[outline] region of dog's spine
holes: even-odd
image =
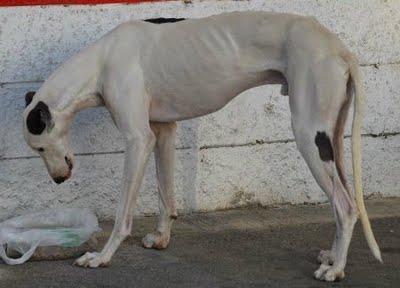
[[[349,65],[350,75],[353,84],[354,102],[354,110],[352,128],[352,138],[351,136],[352,148],[353,172],[355,196],[361,222],[368,245],[376,259],[382,262],[380,249],[375,239],[366,210],[363,197],[362,184],[361,159],[361,129],[364,106],[365,91],[364,90],[362,80],[358,66],[358,60],[353,56],[347,58]]]

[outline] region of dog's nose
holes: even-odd
[[[66,177],[55,177],[57,178],[53,178],[53,179],[55,183],[59,184],[63,183],[66,179]]]

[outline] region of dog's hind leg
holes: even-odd
[[[349,108],[352,99],[350,82],[348,80],[346,90],[346,98],[341,107],[339,112],[335,126],[332,143],[333,147],[335,162],[339,178],[344,189],[353,197],[352,191],[348,187],[345,173],[344,162],[344,140],[344,130]],[[336,243],[339,236],[336,232],[332,246],[331,250],[321,250],[317,258],[318,262],[325,265],[332,265],[335,259]],[[334,208],[333,212],[336,213]]]
[[[173,221],[177,218],[177,214],[174,191],[174,168],[175,146],[176,126],[176,122],[168,123],[151,122],[151,128],[156,137],[155,154],[156,169],[158,182],[158,188],[160,200],[160,213],[156,232],[147,234],[142,241],[145,248],[165,249],[168,245],[170,240],[170,234]]]
[[[357,208],[353,194],[347,189],[343,166],[343,127],[349,102],[346,85],[348,77],[345,69],[329,59],[307,67],[308,71],[298,71],[290,76],[289,74],[290,103],[292,114],[292,125],[297,146],[317,182],[330,200],[336,222],[336,235],[330,252],[326,252],[320,258],[323,262],[318,270],[314,274],[317,279],[328,281],[343,279],[348,249],[357,215]]]

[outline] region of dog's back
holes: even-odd
[[[157,106],[167,106],[171,103],[180,103],[179,111],[176,111],[176,119],[180,119],[207,114],[219,109],[241,92],[255,86],[265,84],[266,70],[276,70],[280,71],[285,69],[284,55],[287,31],[293,22],[302,16],[283,14],[275,14],[263,12],[235,12],[198,19],[190,19],[176,23],[157,25],[146,23],[146,33],[154,34],[140,58],[145,80],[150,94],[154,100],[159,102]],[[197,107],[196,112],[192,112],[192,107]],[[168,98],[168,103],[163,101]]]

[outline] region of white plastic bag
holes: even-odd
[[[27,261],[33,254],[38,246],[51,246],[76,247],[87,241],[93,233],[100,230],[97,218],[89,209],[75,208],[63,208],[34,213],[20,216],[7,220],[0,224],[0,256],[7,264],[12,265],[21,264]],[[17,259],[9,258],[6,254],[4,247],[5,243],[8,249],[17,251],[23,255]]]

